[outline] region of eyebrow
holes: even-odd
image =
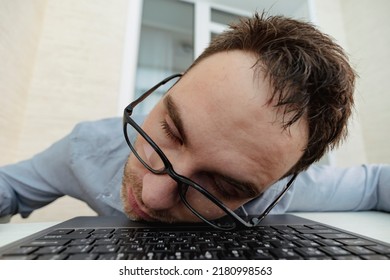
[[[167,110],[169,116],[172,120],[174,124],[179,132],[182,139],[183,143],[186,143],[188,138],[187,138],[183,124],[179,111],[178,107],[171,96],[167,94],[163,101],[164,104]]]

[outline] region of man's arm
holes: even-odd
[[[36,155],[32,158],[18,163],[6,166],[0,168],[0,216],[12,215],[19,213],[25,218],[34,210],[44,206],[73,190],[63,190],[65,181],[68,188],[77,188],[77,181],[74,176],[69,164],[70,158],[70,147],[69,140],[70,136],[68,136],[54,144],[46,150]]]
[[[41,153],[26,161],[0,168],[0,216],[11,215],[19,213],[24,217],[28,216],[32,211],[46,205],[65,194],[85,202],[100,215],[118,215],[123,211],[120,198],[120,191],[123,168],[130,151],[123,136],[122,120],[118,117],[89,122],[84,122],[77,125],[70,134]]]
[[[364,165],[345,168],[335,167],[324,165],[313,165],[307,171],[300,173],[293,186],[271,213],[278,213],[304,211],[355,211],[374,210],[390,212],[390,165]],[[246,206],[249,213],[257,213],[264,203],[264,199],[267,199],[280,191],[287,180],[282,180],[270,188],[263,197],[253,201]]]

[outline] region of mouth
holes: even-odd
[[[139,203],[136,199],[131,188],[128,188],[128,202],[131,208],[133,213],[137,216],[137,218],[147,221],[156,221],[155,219],[150,216],[143,210],[141,208]]]

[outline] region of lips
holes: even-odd
[[[140,218],[147,221],[152,221],[156,220],[154,219],[147,214],[147,213],[143,211],[139,205],[139,204],[135,197],[131,188],[128,188],[128,201],[135,215],[136,215]]]

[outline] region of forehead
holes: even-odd
[[[305,142],[304,129],[292,128],[289,133],[281,128],[278,111],[268,103],[271,91],[269,81],[262,76],[255,78],[253,66],[257,59],[250,54],[238,51],[223,53],[218,53],[202,61],[190,70],[171,91],[171,96],[178,108],[189,140],[190,146],[199,164],[205,165],[204,158],[206,158],[210,169],[223,167],[231,176],[242,176],[249,177],[259,185],[265,187],[282,176],[294,165],[301,155]]]

